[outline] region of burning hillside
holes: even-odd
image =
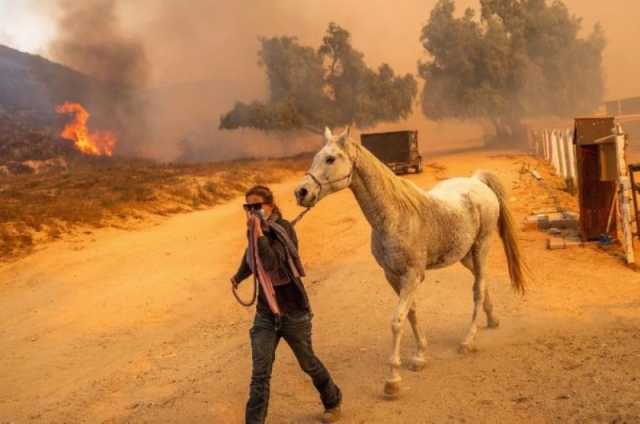
[[[66,161],[80,154],[68,143],[64,143],[56,137],[55,132],[48,128],[34,125],[34,120],[31,115],[23,116],[17,113],[8,113],[0,111],[0,177],[13,175],[38,173],[66,169]]]
[[[73,114],[73,120],[66,125],[60,134],[60,137],[72,141],[77,149],[84,154],[99,156],[105,155],[112,156],[117,140],[114,134],[109,131],[100,131],[90,132],[87,127],[87,122],[90,116],[89,112],[81,105],[77,103],[66,102],[56,107],[56,112],[62,114]]]

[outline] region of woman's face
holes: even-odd
[[[252,195],[247,196],[246,201],[249,205],[250,204],[262,203],[262,208],[264,212],[264,217],[267,218],[270,216],[273,210],[273,206],[272,204],[264,203],[266,201],[261,196],[252,194]]]

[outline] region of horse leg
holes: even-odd
[[[484,299],[483,308],[485,312],[487,319],[487,327],[494,329],[499,327],[499,320],[493,311],[493,305],[490,294],[489,289],[489,282],[485,283]],[[473,273],[474,271],[472,255],[470,254],[462,259],[461,263],[468,269]]]
[[[416,342],[417,349],[416,354],[412,357],[411,362],[410,369],[414,371],[420,371],[426,366],[426,359],[425,354],[427,346],[427,340],[418,327],[416,309],[416,303],[414,300],[410,308],[407,316],[411,326]],[[399,281],[395,280],[392,276],[386,276],[397,295],[400,295],[400,286]]]
[[[474,306],[471,325],[460,346],[460,352],[464,353],[475,350],[473,344],[477,332],[480,308],[484,305],[486,290],[485,273],[486,275],[486,263],[489,245],[486,239],[476,243],[472,250],[472,259],[474,279],[473,290],[473,294]]]
[[[389,359],[389,373],[385,381],[384,394],[390,397],[395,397],[399,393],[401,378],[399,371],[401,365],[400,354],[400,347],[402,335],[402,326],[412,304],[417,286],[415,272],[411,271],[399,278],[399,302],[393,315],[391,322],[391,326],[393,338],[392,353]]]
[[[493,311],[493,303],[492,303],[489,291],[489,286],[488,282],[485,286],[485,295],[483,307],[487,318],[487,327],[493,329],[498,328],[500,322]]]
[[[414,301],[408,313],[408,319],[411,325],[416,342],[417,346],[416,354],[412,357],[411,362],[411,369],[414,371],[420,371],[424,368],[426,364],[426,360],[425,353],[427,346],[427,342],[426,338],[420,331],[418,327],[417,321],[416,310],[416,305],[415,301]]]

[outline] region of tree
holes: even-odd
[[[431,119],[456,118],[484,118],[492,121],[500,138],[518,135],[521,120],[526,117],[547,116],[567,116],[582,112],[590,112],[601,103],[604,89],[602,59],[605,41],[602,29],[597,23],[589,37],[580,38],[581,19],[571,14],[562,1],[556,0],[549,4],[544,0],[481,0],[481,13],[478,20],[473,9],[467,9],[462,17],[454,17],[455,5],[453,0],[439,0],[421,34],[421,43],[432,59],[419,64],[419,74],[426,82],[421,96],[423,113]]]
[[[417,83],[412,75],[397,76],[389,65],[383,64],[375,71],[369,68],[364,61],[364,55],[352,47],[349,32],[334,23],[330,23],[321,46],[316,50],[310,47],[300,45],[295,37],[286,36],[261,39],[261,48],[258,54],[259,64],[265,68],[269,92],[267,102],[255,101],[248,104],[238,101],[234,107],[220,118],[220,129],[233,129],[245,127],[267,130],[288,130],[318,128],[351,124],[363,128],[385,121],[396,121],[406,117],[411,113],[413,101],[417,93]]]

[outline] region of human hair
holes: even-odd
[[[279,215],[283,215],[282,214],[279,208],[276,204],[274,200],[274,195],[270,188],[266,186],[260,185],[256,185],[247,190],[245,194],[245,198],[251,195],[258,196],[262,198],[264,203],[272,205],[273,211]]]

